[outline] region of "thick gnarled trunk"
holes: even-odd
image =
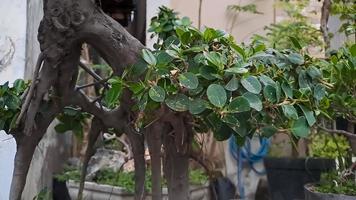
[[[130,140],[135,164],[135,199],[145,199],[144,189],[146,168],[144,156],[145,150],[144,146],[145,134],[136,132],[133,126],[133,122],[136,118],[137,113],[130,111],[133,104],[130,91],[125,91],[119,107],[112,110],[107,109],[98,103],[94,102],[76,87],[77,76],[80,64],[79,58],[82,44],[87,43],[97,50],[113,70],[114,75],[121,76],[125,68],[135,63],[141,51],[144,47],[139,41],[134,38],[117,22],[103,13],[100,7],[96,5],[94,0],[44,0],[44,16],[40,26],[38,38],[42,52],[40,58],[37,72],[33,78],[32,88],[26,99],[26,103],[22,107],[21,114],[18,120],[19,127],[17,131],[13,133],[16,139],[18,147],[15,160],[15,169],[11,189],[10,200],[20,200],[23,189],[26,182],[26,177],[32,158],[34,150],[45,133],[47,128],[56,116],[66,106],[73,106],[80,107],[82,111],[92,114],[95,118],[90,135],[90,146],[94,145],[96,139],[102,130],[112,128],[127,135]],[[170,117],[163,117],[148,131],[153,134],[146,137],[152,158],[154,199],[161,199],[161,184],[159,183],[161,175],[161,156],[160,152],[162,142],[166,151],[164,171],[168,182],[169,196],[172,200],[180,200],[189,199],[188,169],[189,159],[188,155],[190,139],[192,135],[190,126],[185,120],[185,116],[169,111]],[[86,157],[85,163],[88,162],[93,149],[89,147]],[[84,181],[85,168],[82,170],[82,182]],[[48,109],[40,109],[45,105]],[[81,189],[85,186],[81,183]],[[159,141],[163,138],[164,142]]]

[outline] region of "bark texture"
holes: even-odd
[[[18,119],[18,129],[12,133],[16,140],[18,147],[15,160],[15,166],[11,188],[10,200],[20,200],[23,189],[26,182],[26,177],[34,150],[45,133],[47,128],[54,118],[62,111],[65,106],[75,106],[94,116],[89,137],[89,146],[84,160],[82,172],[81,191],[84,186],[84,180],[87,164],[94,150],[94,144],[101,131],[112,128],[119,132],[127,134],[131,144],[134,159],[136,184],[135,191],[135,199],[145,199],[144,183],[146,169],[144,155],[145,151],[144,144],[146,136],[152,160],[153,188],[154,199],[161,199],[161,147],[163,142],[165,151],[164,166],[164,171],[168,184],[170,200],[180,200],[189,199],[188,168],[190,142],[193,134],[189,116],[184,113],[176,113],[163,106],[155,115],[157,120],[140,133],[134,129],[134,123],[139,113],[131,112],[131,108],[135,103],[131,98],[131,93],[125,90],[120,103],[121,106],[111,110],[106,108],[97,101],[91,99],[76,85],[79,67],[86,68],[79,62],[82,44],[88,43],[99,52],[113,70],[114,75],[121,76],[125,68],[135,63],[144,46],[127,32],[122,26],[104,13],[94,0],[44,0],[44,15],[39,28],[38,39],[40,43],[41,53],[33,79],[32,85]],[[92,73],[95,79],[101,78]],[[83,198],[80,191],[78,198]]]

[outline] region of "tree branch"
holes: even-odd
[[[319,128],[324,131],[331,133],[341,134],[342,135],[352,138],[356,139],[356,135],[346,131],[342,130],[336,130],[328,129],[324,127],[318,125],[318,129]]]

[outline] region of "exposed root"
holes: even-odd
[[[135,200],[141,200],[145,199],[145,175],[146,171],[144,153],[145,153],[144,142],[144,135],[136,132],[132,127],[128,126],[127,127],[125,133],[126,133],[129,139],[132,146],[133,155],[134,159],[135,175]]]
[[[98,118],[94,117],[92,121],[91,127],[88,138],[88,142],[87,149],[86,149],[81,170],[81,175],[78,194],[77,200],[82,200],[83,198],[83,193],[84,187],[88,164],[91,158],[95,152],[95,143],[98,137],[103,129],[104,128],[102,123]]]
[[[43,52],[41,52],[38,57],[34,72],[33,79],[33,80],[27,93],[26,98],[23,104],[22,105],[20,113],[17,118],[16,123],[16,127],[19,125],[30,104],[32,97],[33,97],[37,82],[37,81],[39,74],[40,69],[45,57]]]
[[[162,144],[161,137],[162,129],[164,129],[164,124],[158,123],[154,123],[148,128],[147,129],[145,133],[146,139],[148,146],[151,159],[152,183],[152,199],[155,200],[161,200],[162,198],[161,177],[161,148]]]

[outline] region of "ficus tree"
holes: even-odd
[[[95,2],[90,0],[44,0],[44,16],[40,25],[38,36],[41,48],[33,79],[30,85],[20,80],[10,87],[6,84],[0,87],[0,128],[13,135],[17,143],[17,150],[10,199],[19,200],[26,182],[26,177],[35,148],[45,133],[50,123],[57,117],[61,123],[55,129],[60,132],[68,130],[80,131],[80,121],[91,115],[92,121],[88,144],[82,168],[80,190],[78,197],[81,200],[87,163],[94,152],[94,144],[100,133],[108,131],[127,135],[131,143],[135,168],[135,199],[144,199],[145,170],[144,143],[147,142],[151,157],[152,183],[153,199],[161,199],[161,163],[163,163],[163,173],[167,183],[170,199],[175,200],[189,199],[188,168],[189,158],[192,153],[191,146],[194,134],[211,131],[217,140],[226,140],[233,134],[237,139],[237,143],[242,144],[246,138],[256,135],[269,137],[277,132],[283,132],[295,138],[306,137],[316,121],[316,117],[327,109],[321,105],[331,85],[323,80],[322,74],[314,58],[305,54],[297,40],[293,40],[295,50],[277,50],[266,47],[263,43],[256,41],[247,46],[238,46],[231,36],[221,31],[210,28],[201,31],[191,26],[189,18],[178,19],[176,12],[164,7],[160,8],[159,14],[152,19],[150,30],[157,39],[154,50],[147,49],[128,33],[115,21],[105,14]],[[79,60],[82,43],[89,44],[100,53],[112,69],[112,77],[101,77]],[[80,68],[93,76],[96,82],[82,87],[77,85],[78,72]],[[100,95],[96,97],[88,97],[81,90],[94,85],[101,86]]]

